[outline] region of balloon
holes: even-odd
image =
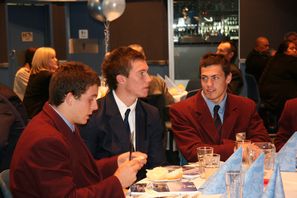
[[[105,0],[88,0],[88,4],[87,5],[90,13],[92,17],[93,17],[98,20],[102,22],[105,22],[106,20],[106,18],[103,13],[103,1]]]
[[[125,9],[126,5],[126,4],[125,0],[103,0],[103,13],[106,18],[106,20],[111,21],[115,20],[116,19],[122,15]]]

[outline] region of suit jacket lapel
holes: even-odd
[[[233,132],[235,124],[237,123],[237,119],[239,118],[239,110],[237,106],[232,99],[232,98],[233,97],[228,94],[226,102],[224,117],[224,120],[222,128],[222,138],[225,139],[230,139],[230,134]]]
[[[212,139],[213,142],[218,143],[220,142],[219,138],[219,134],[215,126],[214,121],[212,117],[208,107],[201,94],[201,91],[196,94],[196,100],[194,108],[196,109],[193,109],[197,112],[198,122],[201,123],[201,126],[206,133],[204,134],[206,135],[211,139]]]
[[[145,140],[147,133],[147,118],[146,113],[142,106],[141,102],[138,100],[136,107],[136,119],[135,117],[136,130],[135,135],[136,133],[136,150],[139,151],[145,152],[144,145],[145,144],[140,144],[145,142]]]
[[[106,114],[108,117],[108,123],[111,130],[110,133],[112,133],[112,141],[119,142],[120,142],[121,149],[125,151],[129,151],[129,145],[130,139],[129,141],[129,136],[125,134],[126,132],[124,123],[120,113],[118,107],[112,94],[110,91],[106,98],[106,102],[105,106],[106,110]],[[112,147],[114,147],[114,144],[112,144]],[[119,146],[119,144],[116,145]]]

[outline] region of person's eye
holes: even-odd
[[[207,81],[208,79],[208,77],[204,76],[202,76],[201,79],[203,81]]]
[[[212,80],[219,80],[221,78],[218,76],[214,76],[213,75]]]

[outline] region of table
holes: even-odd
[[[287,198],[296,198],[297,196],[297,172],[281,172],[282,179],[284,188],[285,196]]]
[[[281,172],[285,195],[286,198],[296,198],[297,196],[297,172]],[[221,194],[213,195],[203,195],[200,193],[191,193],[187,195],[184,193],[173,193],[171,194],[174,195],[169,197],[182,198],[197,198],[219,198],[223,196]],[[147,198],[156,197],[160,196],[160,194],[144,193],[146,194],[132,196],[128,194],[126,197],[129,198]],[[198,188],[205,182],[205,180],[198,177],[198,178],[190,180],[191,181],[193,181],[197,189]],[[139,181],[139,183],[143,183],[150,182],[146,179],[142,179],[144,180]],[[181,181],[189,181],[184,179]]]

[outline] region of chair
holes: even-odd
[[[260,103],[261,102],[259,90],[257,82],[255,78],[255,77],[250,74],[246,73],[245,76],[246,81],[247,85],[247,97],[255,101],[257,105],[258,107]]]
[[[246,72],[245,77],[247,85],[247,97],[255,101],[257,105],[257,109],[259,113],[259,114],[262,118],[265,126],[268,131],[268,133],[276,133],[278,129],[278,116],[274,113],[269,110],[261,100],[260,94],[257,82],[255,78],[251,74],[247,74]]]
[[[7,170],[3,170],[0,174],[0,188],[2,192],[2,196],[5,198],[12,198],[12,195],[9,188],[9,169],[5,169]]]
[[[200,79],[192,79],[187,83],[186,90],[187,92],[188,90],[188,93],[186,97],[187,98],[188,98],[196,94],[199,90],[200,88],[201,90],[201,86]]]

